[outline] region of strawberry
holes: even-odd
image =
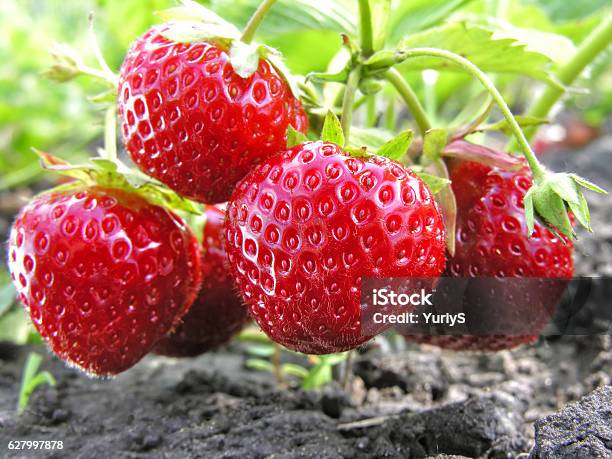
[[[248,78],[241,78],[231,65],[228,50],[222,45],[209,42],[178,43],[163,37],[170,25],[152,27],[133,44],[121,67],[118,97],[118,109],[123,137],[129,154],[141,170],[162,182],[180,194],[200,202],[215,203],[227,201],[235,184],[258,163],[286,148],[286,132],[289,125],[302,132],[307,131],[307,118],[300,102],[293,95],[287,82],[279,71],[267,59],[260,59],[258,69]]]
[[[183,322],[169,335],[160,341],[155,348],[155,353],[162,355],[177,357],[186,357],[195,356],[213,349],[227,342],[242,328],[248,317],[248,310],[242,303],[234,288],[233,281],[229,273],[226,254],[223,240],[223,228],[225,213],[219,206],[206,206],[205,213],[206,218],[203,236],[203,254],[202,261],[203,281],[200,293],[188,312],[183,318]]]
[[[97,187],[82,187],[71,191],[56,191],[39,196],[21,210],[11,230],[9,246],[9,268],[20,300],[29,312],[33,324],[55,354],[68,363],[94,375],[114,375],[129,368],[150,351],[154,344],[172,329],[186,312],[196,296],[201,277],[200,250],[196,238],[180,218],[161,207],[153,205],[138,195],[117,189]]]
[[[430,278],[440,276],[444,266],[444,229],[440,212],[427,185],[410,170],[391,160],[378,156],[363,158],[351,157],[336,144],[318,141],[298,145],[260,165],[239,183],[229,204],[226,226],[226,244],[229,262],[237,285],[254,318],[271,339],[293,350],[313,354],[333,353],[353,348],[373,337],[363,331],[360,304],[362,278],[401,276]]]
[[[532,184],[532,178],[526,165],[517,171],[506,171],[474,162],[465,161],[458,164],[451,172],[452,187],[457,200],[456,252],[448,261],[445,275],[456,277],[485,277],[501,279],[495,283],[491,283],[496,301],[495,311],[471,311],[483,321],[491,320],[514,332],[503,335],[473,336],[410,336],[409,339],[455,350],[472,350],[495,351],[533,342],[538,338],[537,334],[545,324],[565,284],[544,280],[535,291],[521,292],[523,286],[536,285],[536,282],[504,282],[503,278],[516,277],[554,279],[567,279],[573,275],[572,242],[564,236],[558,237],[536,221],[533,234],[529,239],[524,213],[523,198]],[[472,291],[465,294],[463,307],[475,309],[469,302],[475,303],[484,296],[480,292]],[[520,330],[530,331],[528,335],[519,334]]]

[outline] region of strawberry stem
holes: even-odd
[[[418,98],[411,87],[402,76],[398,70],[394,68],[390,68],[386,74],[386,78],[395,88],[413,116],[418,126],[422,136],[432,127],[425,111]]]
[[[355,95],[361,75],[361,66],[356,66],[350,71],[344,93],[342,108],[341,124],[344,135],[346,145],[348,145],[353,109]]]
[[[364,57],[368,57],[374,53],[373,41],[372,18],[369,0],[359,0],[360,22],[361,50]]]
[[[99,65],[102,70],[102,74],[107,81],[112,82],[115,87],[118,85],[118,78],[112,71],[108,65],[102,54],[100,46],[95,34],[93,20],[93,13],[94,12],[90,13],[88,18],[89,24],[88,28],[89,38],[91,45],[93,49],[94,55]]]
[[[612,15],[608,15],[582,42],[573,58],[564,66],[560,69],[557,75],[558,80],[565,86],[571,85],[580,75],[587,66],[608,46],[612,43]],[[546,89],[530,108],[527,115],[540,118],[546,118],[553,107],[562,96],[564,92],[560,87],[550,85]],[[532,137],[536,131],[536,127],[529,127],[525,129],[525,134],[528,139]]]
[[[258,28],[266,15],[275,2],[277,0],[263,0],[252,16],[249,20],[243,32],[241,39],[242,42],[249,44],[252,40]]]
[[[451,61],[456,64],[468,73],[480,81],[481,83],[490,94],[502,113],[522,150],[525,157],[532,171],[534,179],[537,183],[544,179],[545,173],[544,167],[540,164],[528,141],[504,99],[489,77],[473,63],[467,59],[455,53],[446,50],[434,48],[415,48],[398,53],[398,57],[400,61],[413,57],[421,57],[425,56],[442,58]]]

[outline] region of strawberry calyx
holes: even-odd
[[[554,234],[561,233],[569,238],[575,238],[576,234],[570,220],[568,212],[572,213],[577,221],[590,232],[592,231],[588,206],[582,192],[582,187],[601,194],[609,194],[605,190],[585,179],[573,173],[555,173],[545,169],[543,177],[535,178],[533,186],[529,189],[524,198],[525,215],[529,236],[534,232],[534,221],[537,216]]]
[[[202,211],[197,204],[180,196],[164,186],[138,171],[130,168],[118,159],[111,160],[101,157],[91,159],[89,164],[73,165],[49,153],[34,149],[35,153],[39,156],[43,168],[71,178],[75,180],[43,192],[67,191],[84,186],[99,186],[127,191],[141,196],[151,203],[174,210],[199,215]]]
[[[168,24],[160,33],[169,40],[179,43],[210,42],[228,51],[230,62],[236,73],[242,78],[247,79],[257,71],[261,59],[267,60],[282,76],[287,83],[294,97],[299,98],[300,92],[297,82],[285,64],[280,51],[264,44],[253,42],[245,37],[236,26],[220,17],[213,11],[191,0],[181,0],[181,6],[161,11],[155,14]]]

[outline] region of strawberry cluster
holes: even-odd
[[[343,146],[343,141],[302,141],[288,149],[288,132],[298,136],[308,131],[308,118],[283,69],[262,54],[247,73],[234,62],[235,51],[228,40],[174,40],[174,25],[155,26],[134,42],[122,66],[117,89],[117,112],[126,150],[142,173],[159,182],[137,187],[116,163],[100,163],[95,170],[74,169],[77,180],[36,198],[19,212],[9,240],[9,269],[20,299],[41,336],[61,359],[94,375],[112,375],[128,369],[149,352],[170,356],[194,356],[228,342],[251,316],[271,339],[295,351],[320,355],[353,349],[379,333],[363,331],[361,287],[363,278],[436,278],[443,276],[539,276],[566,278],[573,272],[571,243],[536,223],[534,237],[529,239],[523,200],[532,183],[528,169],[511,172],[465,161],[451,171],[452,189],[457,199],[457,232],[448,236],[442,212],[428,183],[412,169],[386,155],[365,155]],[[463,337],[422,337],[414,339],[456,349],[501,349],[534,340],[534,335],[506,341],[497,337],[476,340]],[[180,202],[183,197],[205,204],[202,243],[171,203]],[[456,238],[456,251],[447,259],[445,237]],[[72,170],[64,164],[55,164],[55,169]]]

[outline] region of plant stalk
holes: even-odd
[[[386,74],[386,78],[395,88],[407,106],[418,126],[422,136],[432,127],[425,110],[411,87],[405,80],[397,69],[391,67]]]
[[[399,53],[401,60],[413,57],[437,57],[452,61],[468,73],[480,81],[481,83],[490,94],[502,113],[522,150],[525,157],[532,171],[535,182],[540,182],[545,177],[545,170],[538,160],[535,154],[531,148],[528,141],[504,99],[491,80],[487,75],[469,60],[453,52],[435,48],[415,48]]]
[[[361,41],[361,49],[363,57],[368,57],[374,53],[373,45],[373,40],[372,19],[369,0],[359,0],[360,31]]]
[[[344,93],[342,108],[341,125],[344,133],[345,143],[347,146],[349,142],[350,131],[354,101],[361,74],[361,66],[357,66],[351,70],[348,78]]]
[[[564,66],[559,71],[557,75],[558,80],[565,86],[571,85],[580,75],[587,66],[608,46],[612,43],[612,15],[608,15],[582,42],[573,58]],[[561,88],[550,85],[546,89],[531,107],[527,113],[530,116],[541,118],[546,118],[553,107],[562,96],[564,92]],[[525,134],[528,140],[536,133],[536,127],[529,127],[525,129]]]
[[[252,16],[249,20],[243,32],[241,39],[244,43],[250,43],[254,37],[255,33],[266,15],[275,2],[277,0],[263,0]]]

